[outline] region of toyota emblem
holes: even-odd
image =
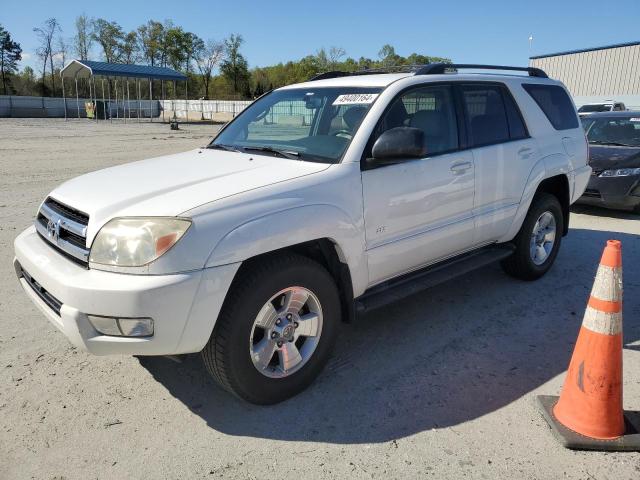
[[[47,224],[47,233],[50,239],[57,240],[58,234],[58,224],[52,220],[50,219]]]

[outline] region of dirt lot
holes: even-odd
[[[573,452],[559,448],[534,405],[535,393],[556,394],[561,386],[603,244],[609,238],[622,239],[625,281],[625,407],[640,411],[640,218],[601,210],[581,209],[572,215],[571,231],[550,274],[535,283],[514,282],[495,265],[371,314],[355,324],[345,326],[332,362],[311,389],[283,404],[266,408],[244,404],[216,387],[195,355],[180,365],[166,358],[93,357],[75,349],[35,308],[21,291],[12,268],[13,238],[32,222],[38,203],[53,187],[68,178],[103,167],[204,145],[215,126],[184,126],[176,133],[161,125],[100,125],[50,120],[0,120],[0,479],[244,478],[441,478],[640,479],[640,455]]]

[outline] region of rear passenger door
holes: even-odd
[[[457,85],[464,112],[467,147],[472,149],[475,168],[475,194],[473,212],[475,222],[474,245],[479,245],[495,241],[507,232],[515,215],[531,169],[536,159],[537,144],[530,138],[521,114],[506,85],[499,83],[480,82]]]

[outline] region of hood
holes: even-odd
[[[640,167],[640,147],[607,146],[601,145],[589,145],[589,164],[595,170],[601,170],[619,168],[631,168]]]
[[[90,219],[87,235],[90,239],[104,223],[113,217],[124,216],[176,216],[195,207],[230,196],[272,184],[319,172],[328,168],[329,164],[306,162],[262,155],[254,155],[216,150],[198,149],[192,151],[140,161],[101,170],[83,175],[66,182],[51,192],[50,196],[89,215]]]

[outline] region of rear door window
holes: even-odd
[[[522,86],[538,105],[556,130],[565,130],[577,128],[579,125],[577,117],[571,100],[564,89],[557,85],[531,84],[523,84]]]
[[[460,85],[460,89],[465,112],[466,124],[470,146],[476,147],[510,141],[509,124],[501,89],[499,85]]]

